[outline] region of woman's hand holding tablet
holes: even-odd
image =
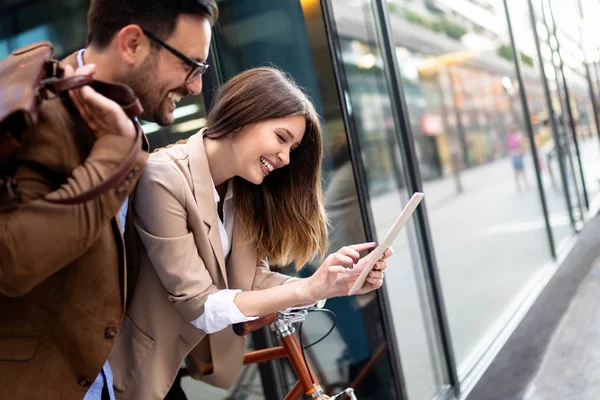
[[[362,269],[356,281],[347,294],[352,295],[358,291],[364,285],[368,275],[374,267],[375,263],[382,258],[386,249],[391,246],[396,237],[406,224],[413,213],[425,195],[420,192],[415,192],[396,220],[384,239],[375,250],[374,250],[362,259],[359,262],[355,267],[357,269]]]

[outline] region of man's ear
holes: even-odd
[[[124,27],[118,32],[116,40],[117,40],[117,49],[122,59],[128,64],[132,66],[140,63],[143,61],[150,51],[150,44],[148,39],[143,32],[139,25],[131,24]]]

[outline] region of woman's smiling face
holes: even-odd
[[[288,165],[290,161],[290,153],[301,143],[306,127],[305,116],[294,115],[282,118],[268,120],[249,125],[234,133],[231,138],[236,166],[236,175],[256,185],[262,184],[264,178],[270,174],[273,170]]]

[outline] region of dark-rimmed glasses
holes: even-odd
[[[161,46],[180,59],[188,66],[192,68],[185,80],[186,85],[192,82],[201,75],[209,68],[209,64],[203,62],[199,62],[191,59],[186,56],[177,50],[167,44],[146,30],[142,29],[143,33],[149,38]]]

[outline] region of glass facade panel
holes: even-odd
[[[581,33],[582,35],[582,46],[585,53],[585,60],[588,64],[596,105],[596,110],[600,109],[600,70],[597,63],[600,59],[600,38],[598,35],[598,26],[596,18],[593,17],[600,14],[600,3],[592,0],[578,0],[576,5],[581,7],[579,16],[583,16]],[[582,146],[581,156],[583,165],[588,193],[592,204],[597,198],[600,191],[600,148],[597,144],[598,134],[598,127],[593,113],[594,110],[590,103],[593,112],[589,115],[590,124],[596,128],[591,131],[589,143]]]
[[[539,195],[535,185],[535,174],[516,85],[516,76],[502,2],[457,2],[452,0],[388,2],[400,69],[406,90],[411,125],[423,176],[430,221],[460,378],[466,374],[499,333],[537,279],[542,267],[550,258]],[[534,73],[531,50],[519,49],[524,60],[524,70]]]
[[[526,2],[515,0],[508,1],[515,37],[519,38],[519,48],[530,55],[531,59],[523,59],[522,64],[531,124],[534,131],[535,143],[538,155],[538,164],[540,169],[542,185],[544,190],[555,245],[560,248],[573,232],[562,184],[560,163],[561,159],[555,142],[543,85],[537,54],[529,10]],[[508,95],[511,100],[512,109],[520,107],[518,81],[511,79],[503,81],[507,97]],[[535,185],[535,176],[531,176]]]
[[[63,1],[58,8],[54,2],[35,1],[15,1],[3,6],[5,10],[0,18],[0,58],[5,57],[10,51],[36,41],[47,40],[53,43],[55,54],[61,58],[78,49],[84,45],[86,34],[86,17],[88,2],[79,0]]]
[[[538,26],[537,30],[540,38],[540,45],[544,59],[544,67],[547,75],[548,83],[551,93],[552,105],[554,109],[557,128],[558,144],[562,149],[564,156],[558,161],[564,163],[568,196],[571,206],[573,219],[579,224],[583,217],[582,210],[584,206],[578,161],[568,115],[565,86],[560,66],[560,59],[557,52],[557,42],[554,36],[554,25],[549,11],[548,4],[545,0],[537,1],[533,1]],[[568,91],[572,92],[567,83]],[[572,99],[570,103],[573,106]]]
[[[157,149],[187,138],[197,132],[206,125],[206,110],[201,96],[187,96],[181,100],[173,114],[175,119],[173,124],[167,127],[161,127],[153,123],[142,122],[142,127],[147,135],[152,150]]]
[[[385,77],[385,67],[377,38],[373,10],[370,2],[334,0],[332,6],[339,37],[351,117],[355,123],[362,154],[375,229],[378,239],[383,238],[409,197],[404,178],[404,170]],[[442,369],[441,352],[432,316],[428,288],[424,280],[423,266],[417,244],[413,219],[406,230],[400,234],[394,245],[395,255],[388,262],[389,269],[386,273],[386,283],[389,293],[392,316],[403,369],[406,391],[410,399],[430,399],[449,382]],[[414,90],[421,97],[407,96],[417,106],[424,99],[418,88],[408,86],[407,91]]]
[[[583,53],[581,32],[578,28],[580,21],[579,13],[577,7],[577,2],[568,2],[552,1],[551,4],[557,27],[561,54],[563,61],[564,70],[570,97],[570,103],[578,141],[580,155],[588,197],[590,201],[597,195],[600,190],[597,171],[600,163],[600,150],[597,139],[597,130],[591,101],[589,84],[584,64],[585,58]],[[579,170],[579,162],[576,162],[577,180],[581,192],[583,187]],[[566,104],[566,98],[562,101]],[[572,132],[570,136],[574,140]]]

